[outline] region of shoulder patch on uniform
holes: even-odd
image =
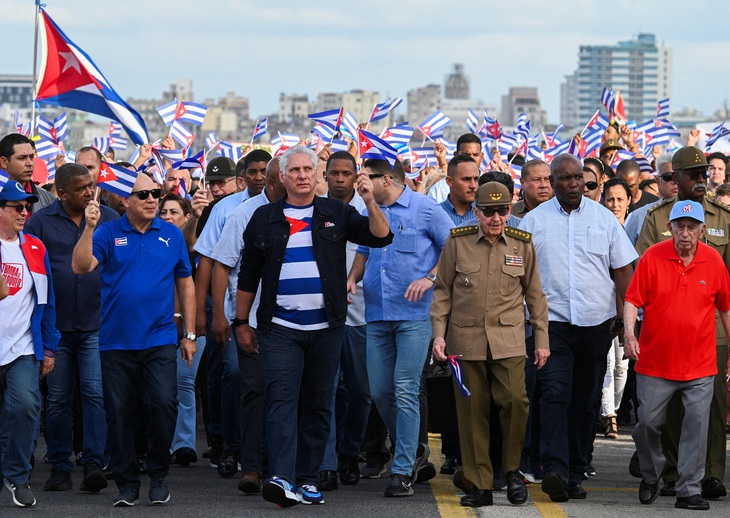
[[[726,211],[730,212],[730,207],[726,204],[721,202],[715,197],[710,197],[709,194],[706,198],[709,203],[722,209]]]
[[[649,210],[648,208],[647,215],[648,215],[653,213],[660,208],[667,205],[667,204],[672,203],[676,200],[676,196],[661,201],[652,206]]]
[[[479,228],[478,225],[471,225],[467,226],[457,227],[451,229],[451,236],[455,237],[459,236],[472,234],[477,233]]]
[[[516,238],[523,241],[528,242],[531,240],[531,233],[529,232],[512,227],[507,226],[504,231],[505,235]]]

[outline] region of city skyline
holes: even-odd
[[[174,9],[135,0],[105,6],[88,0],[76,0],[72,6],[51,1],[46,9],[68,36],[89,53],[122,97],[147,98],[156,96],[182,76],[193,79],[195,100],[223,97],[228,90],[250,99],[251,118],[276,112],[279,93],[305,94],[314,99],[318,92],[342,92],[354,89],[376,90],[384,98],[391,96],[405,97],[409,90],[432,83],[442,84],[453,63],[462,63],[471,83],[471,97],[497,107],[511,86],[536,86],[550,122],[557,123],[560,116],[560,83],[577,67],[579,45],[611,45],[649,31],[674,52],[672,111],[694,107],[709,116],[724,104],[730,72],[715,63],[730,52],[730,42],[724,36],[723,20],[730,8],[698,0],[694,12],[676,1],[637,4],[621,0],[613,3],[609,14],[600,2],[585,0],[570,11],[561,8],[575,3],[560,2],[552,9],[531,0],[521,3],[518,12],[503,5],[472,5],[468,2],[452,2],[440,16],[432,1],[403,1],[393,5],[377,0],[360,9],[312,6],[303,8],[287,0],[263,7],[253,2],[208,1],[205,12],[187,0],[177,2]],[[32,70],[33,1],[2,0],[5,15],[0,24],[6,48],[20,49],[5,56],[2,73],[28,73]],[[570,26],[561,26],[561,11],[570,18]],[[88,20],[101,20],[91,26]]]

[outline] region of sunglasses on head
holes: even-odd
[[[665,182],[669,182],[673,180],[673,174],[672,172],[668,172],[660,175],[661,179]]]
[[[14,205],[6,204],[5,207],[13,208],[15,209],[17,213],[21,214],[24,210],[30,213],[31,209],[31,205],[29,204],[22,204]]]
[[[479,210],[487,217],[493,217],[495,213],[499,214],[501,216],[506,216],[509,212],[509,207],[501,207],[497,209],[492,208],[488,207],[479,207]]]
[[[598,188],[598,182],[594,181],[587,181],[589,182],[585,182],[585,187],[589,190],[594,190]]]
[[[130,193],[135,195],[141,200],[145,200],[151,195],[155,199],[159,199],[161,195],[161,189],[159,188],[149,190],[144,190],[134,191]]]

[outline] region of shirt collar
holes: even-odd
[[[551,200],[553,202],[559,213],[569,215],[563,208],[557,198],[557,196],[553,196]],[[582,212],[588,200],[585,196],[581,196],[581,201],[578,207],[574,211]]]
[[[400,196],[396,200],[393,204],[398,204],[404,207],[408,207],[413,196],[413,192],[406,186]]]
[[[127,217],[126,212],[120,219],[120,223],[124,231],[129,232],[135,232],[140,233],[137,229],[132,226]],[[160,222],[162,221],[156,216],[152,221],[152,222],[148,230],[159,230],[161,227]]]

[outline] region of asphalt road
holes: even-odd
[[[74,489],[66,492],[42,492],[42,485],[50,474],[50,465],[42,463],[45,447],[42,439],[37,452],[38,462],[31,481],[38,503],[34,509],[21,509],[14,506],[6,488],[0,492],[0,517],[25,515],[59,518],[69,517],[146,516],[182,518],[314,516],[323,517],[383,517],[414,518],[478,516],[507,518],[560,517],[617,518],[662,517],[688,513],[674,508],[674,498],[660,497],[649,507],[638,503],[638,480],[628,474],[628,462],[633,449],[629,428],[621,427],[619,440],[596,439],[593,465],[599,475],[584,482],[589,498],[555,505],[541,492],[539,486],[530,487],[530,498],[525,505],[517,507],[508,504],[505,492],[494,492],[495,506],[475,510],[459,507],[460,493],[452,484],[449,476],[439,475],[429,483],[416,485],[414,497],[387,500],[382,496],[388,479],[362,480],[357,486],[340,486],[339,490],[325,493],[326,504],[322,506],[297,506],[287,509],[280,509],[257,496],[245,496],[237,490],[238,477],[223,479],[203,460],[189,467],[172,466],[169,478],[171,501],[167,506],[150,507],[147,497],[148,480],[143,477],[140,505],[133,508],[112,508],[111,503],[116,491],[114,484],[97,495],[82,493],[77,489],[82,477],[81,467],[73,473]],[[711,501],[711,511],[701,513],[703,517],[730,517],[730,499]],[[442,461],[438,453],[440,446],[437,437],[431,437],[432,461],[439,467]],[[199,435],[198,451],[205,451],[204,436]]]

